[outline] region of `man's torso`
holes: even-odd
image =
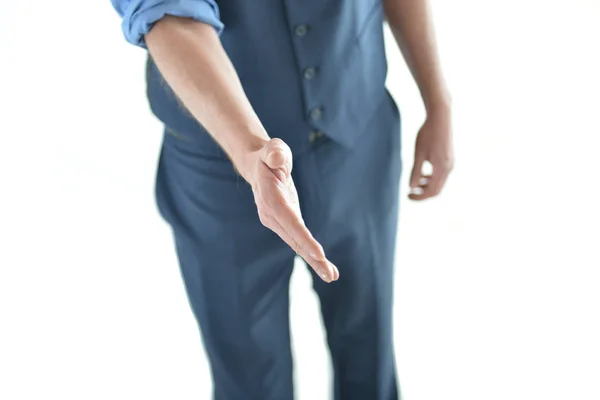
[[[239,76],[246,94],[268,133],[287,142],[296,154],[309,148],[317,131],[344,145],[352,146],[366,127],[366,123],[377,107],[385,98],[385,80],[387,69],[383,40],[383,12],[380,0],[259,0],[223,0],[218,2],[221,19],[225,25],[221,41]],[[148,60],[148,95],[153,112],[173,131],[210,151],[218,151],[216,145],[203,129],[180,105],[161,77],[153,62]]]

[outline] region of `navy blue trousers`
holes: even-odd
[[[260,223],[250,186],[237,175],[225,156],[204,150],[195,140],[167,128],[158,168],[156,191],[159,210],[172,227],[181,269],[191,307],[199,324],[214,378],[214,400],[293,400],[292,363],[289,323],[289,285],[295,254],[279,237]],[[313,286],[320,299],[321,309],[334,369],[334,395],[336,400],[394,400],[398,398],[392,331],[393,271],[401,169],[399,112],[391,98],[387,93],[354,148],[344,147],[324,137],[315,141],[312,149],[295,157],[292,175],[298,190],[303,216],[308,227],[322,245],[329,259],[340,269],[340,280],[331,284],[323,283],[313,272]]]

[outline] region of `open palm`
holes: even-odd
[[[298,196],[291,174],[292,166],[292,155],[288,146],[281,139],[271,139],[262,149],[257,152],[256,157],[251,164],[252,187],[261,223],[276,233],[298,254],[307,262],[324,281],[330,282],[338,279],[339,273],[336,267],[326,259],[322,246],[316,241],[305,225],[301,215]]]

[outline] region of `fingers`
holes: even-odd
[[[420,174],[420,178],[416,178],[414,186],[411,176],[411,191],[408,196],[412,200],[420,201],[437,196],[440,193],[444,186],[452,167],[448,167],[438,164],[437,166],[433,165],[433,175],[426,175]]]
[[[261,156],[262,161],[272,170],[282,169],[287,176],[289,176],[292,170],[292,154],[288,145],[280,139],[276,138],[273,138],[265,145],[262,151]]]
[[[267,176],[266,184],[259,184],[255,190],[255,198],[261,223],[276,233],[298,254],[303,257],[306,261],[324,281],[331,282],[339,278],[339,272],[335,266],[326,259],[322,246],[316,241],[305,225],[300,213],[297,195],[291,177],[286,178],[281,176],[282,169],[270,170],[265,162],[263,175]],[[273,176],[277,178],[273,182]]]
[[[264,172],[266,176],[272,173],[279,182],[276,186],[278,192],[272,192],[268,188],[273,187],[267,184],[266,189],[259,197],[263,206],[259,206],[259,214],[262,223],[276,233],[298,254],[306,261],[325,282],[331,282],[339,279],[339,271],[333,264],[326,259],[322,246],[316,241],[305,225],[300,214],[297,195],[290,176],[292,169],[292,154],[290,148],[281,139],[270,139],[259,155],[264,164]]]
[[[298,215],[288,203],[273,204],[274,213],[278,223],[284,228],[289,235],[295,239],[304,250],[317,260],[325,260],[325,255],[322,246],[316,241],[304,223],[300,215]]]
[[[314,271],[320,276],[322,280],[329,283],[338,279],[339,277],[339,272],[337,268],[323,256],[321,257],[317,257],[309,252],[307,253],[306,249],[282,226],[276,221],[274,221],[274,230],[297,254],[301,256]]]
[[[416,154],[413,167],[411,174],[410,181],[410,188],[415,188],[419,186],[419,181],[423,176],[422,170],[425,159],[421,154]]]
[[[296,241],[294,237],[289,234],[280,224],[281,233],[281,237],[299,256],[303,258],[306,262],[317,274],[324,281],[328,283],[338,280],[340,274],[337,268],[328,260],[324,256],[315,258],[313,254],[307,253],[305,249]]]
[[[327,260],[322,247],[314,238],[304,223],[300,215],[294,211],[289,204],[279,204],[274,207],[274,213],[277,222],[288,238],[294,245],[290,244],[298,254],[302,256],[307,262],[324,281],[329,282],[339,279],[339,271],[332,263]]]
[[[335,266],[330,262],[326,258],[323,248],[316,240],[305,225],[300,215],[288,204],[281,204],[274,207],[274,213],[276,222],[286,235],[287,241],[297,254],[304,258],[307,262],[324,281],[329,282],[339,279],[339,272]]]

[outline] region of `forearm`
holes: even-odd
[[[429,113],[440,110],[449,111],[451,100],[441,69],[428,1],[429,0],[383,0],[387,20],[407,64],[418,86],[426,108]]]
[[[155,24],[145,38],[148,49],[163,76],[183,104],[196,119],[202,124],[229,156],[241,173],[245,155],[262,147],[269,137],[249,103],[236,72],[221,44],[217,34],[212,26],[188,19],[166,16]]]

